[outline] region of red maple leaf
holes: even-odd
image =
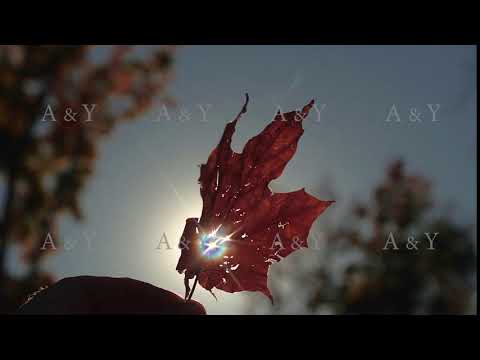
[[[259,134],[249,140],[240,154],[231,150],[231,141],[237,122],[246,111],[249,98],[247,93],[246,102],[239,114],[233,121],[227,124],[219,144],[211,153],[206,164],[201,165],[199,181],[203,205],[201,217],[187,219],[180,246],[182,250],[177,266],[177,271],[185,274],[186,298],[190,298],[194,288],[190,292],[189,279],[197,276],[194,286],[198,283],[210,292],[214,287],[230,293],[241,291],[260,291],[274,301],[267,285],[267,275],[269,266],[301,247],[308,247],[307,239],[312,223],[334,201],[322,201],[306,193],[304,189],[287,193],[273,193],[268,186],[270,182],[280,176],[288,162],[295,153],[298,142],[303,133],[302,122],[314,104],[313,100],[300,111],[294,111],[282,114],[278,113],[270,124]]]

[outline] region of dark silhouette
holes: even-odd
[[[31,315],[36,314],[60,315],[71,314],[169,314],[206,315],[205,310],[201,304],[193,300],[186,301],[181,297],[171,292],[137,280],[126,278],[96,277],[89,276],[80,276],[62,279],[49,288],[40,291],[34,295],[23,305],[19,308],[18,313]]]

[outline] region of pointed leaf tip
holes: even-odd
[[[313,106],[315,102],[313,98],[309,103],[304,106],[302,110],[303,117],[306,117],[308,114],[310,110]]]
[[[245,93],[246,100],[245,101],[244,105],[243,105],[241,113],[245,113],[247,111],[247,107],[249,102],[249,97],[248,93]]]

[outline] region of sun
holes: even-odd
[[[231,235],[225,237],[223,236],[217,235],[218,231],[221,227],[220,224],[215,230],[208,234],[202,234],[200,237],[200,248],[202,255],[206,257],[211,259],[213,258],[217,258],[224,254],[224,253],[227,248],[227,243],[230,239]]]

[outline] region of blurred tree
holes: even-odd
[[[138,114],[148,109],[155,102],[172,103],[165,90],[171,76],[175,47],[155,47],[149,56],[139,56],[131,46],[114,46],[103,49],[107,57],[103,62],[92,59],[93,46],[13,46],[1,45],[0,53],[0,187],[3,191],[0,203],[3,207],[0,213],[0,313],[12,311],[32,292],[53,281],[51,276],[40,270],[40,259],[50,252],[41,250],[48,233],[56,240],[56,223],[61,213],[70,212],[78,221],[84,217],[78,198],[87,181],[92,174],[100,139],[110,133],[118,123],[136,118]],[[6,252],[10,246],[18,246],[23,260],[28,266],[28,271],[24,278],[13,278],[6,269]]]
[[[353,205],[347,217],[342,218],[341,226],[322,225],[322,237],[319,242],[322,246],[315,249],[305,249],[289,261],[282,262],[271,268],[275,272],[269,284],[276,301],[275,306],[271,307],[258,300],[249,305],[248,313],[293,313],[360,314],[454,314],[476,313],[474,306],[476,290],[476,260],[473,229],[455,224],[445,214],[435,219],[430,182],[421,176],[406,174],[403,162],[396,161],[389,166],[384,182],[374,188],[372,202],[368,205]],[[418,241],[416,250],[411,246],[412,240]],[[425,233],[433,240],[432,246]],[[312,231],[313,238],[319,233]]]

